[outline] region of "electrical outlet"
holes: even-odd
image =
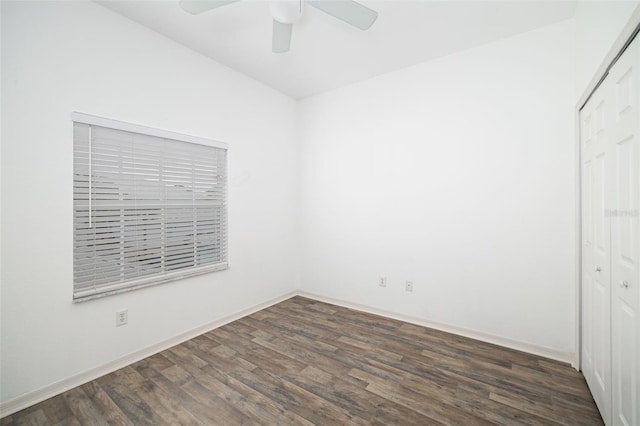
[[[128,309],[124,309],[116,312],[116,326],[120,326],[124,325],[128,323]]]
[[[387,278],[383,276],[380,276],[379,279],[379,286],[382,287],[386,287],[387,283]]]
[[[405,291],[406,290],[408,292],[413,292],[413,282],[411,281],[406,281]]]

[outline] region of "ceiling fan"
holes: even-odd
[[[302,15],[304,3],[306,3],[334,17],[363,30],[368,30],[378,17],[377,12],[353,0],[277,0],[269,2],[273,20],[272,49],[273,53],[283,53],[289,51],[290,47],[293,24],[299,20]],[[240,0],[180,0],[180,5],[186,12],[196,15]]]

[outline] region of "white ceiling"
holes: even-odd
[[[100,4],[217,61],[266,84],[296,99],[302,98],[422,62],[567,19],[573,17],[576,1],[382,1],[360,0],[363,4],[379,12],[379,18],[368,31],[361,31],[312,7],[306,7],[302,19],[294,26],[290,52],[282,54],[271,53],[272,23],[268,1],[244,0],[195,16],[182,11],[178,1],[102,0]]]

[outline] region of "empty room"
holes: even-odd
[[[0,0],[0,425],[240,425],[478,425],[640,425],[640,36],[640,1],[176,0]]]

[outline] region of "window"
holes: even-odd
[[[170,281],[189,276],[228,268],[227,257],[226,144],[73,112],[74,130],[74,301],[81,301]]]

